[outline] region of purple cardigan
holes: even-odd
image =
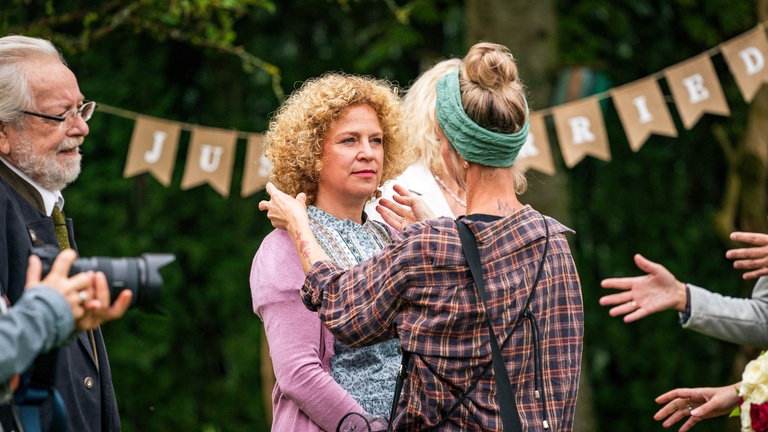
[[[299,295],[299,288],[303,285],[305,277],[292,241],[285,230],[274,230],[264,238],[254,257],[250,275],[250,283],[254,312],[263,321],[267,337],[276,380],[272,395],[273,417],[272,431],[334,431],[342,417],[349,412],[364,412],[360,405],[330,376],[330,361],[334,354],[334,338],[322,324],[316,313],[308,310],[304,305]]]

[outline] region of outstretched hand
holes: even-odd
[[[639,269],[647,273],[643,276],[605,279],[601,282],[601,287],[623,290],[622,292],[601,297],[599,303],[604,306],[614,306],[608,311],[611,316],[625,315],[624,322],[632,322],[643,318],[653,313],[669,309],[684,311],[686,302],[686,289],[684,284],[676,279],[674,275],[662,265],[651,261],[636,253],[634,260]]]
[[[655,401],[659,404],[667,404],[654,415],[654,420],[663,421],[662,425],[667,429],[684,418],[689,417],[680,428],[679,432],[685,432],[691,429],[694,425],[702,420],[728,414],[738,405],[738,384],[721,387],[681,388],[672,390],[657,397]]]
[[[405,187],[396,184],[392,187],[395,193],[391,200],[382,198],[376,208],[384,221],[391,226],[401,232],[408,225],[414,222],[431,219],[434,215],[427,205],[416,195],[411,193]]]
[[[742,275],[743,279],[755,279],[759,277],[768,275],[768,234],[748,232],[733,232],[730,236],[731,240],[755,245],[752,247],[731,249],[726,252],[726,258],[735,260],[733,264],[735,269],[749,270]]]
[[[283,229],[287,230],[291,221],[291,216],[302,215],[306,215],[306,194],[300,193],[294,198],[282,192],[269,181],[266,186],[266,190],[270,197],[270,200],[263,200],[259,202],[259,209],[263,211],[267,210],[267,216],[275,228]]]

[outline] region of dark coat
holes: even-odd
[[[100,329],[95,329],[92,341],[89,332],[81,332],[71,344],[58,350],[54,381],[55,387],[61,395],[67,410],[69,432],[117,432],[121,430],[119,416],[106,349]],[[10,170],[0,161],[0,248],[0,288],[13,304],[21,295],[26,281],[26,270],[29,255],[33,246],[52,245],[58,247],[52,219],[42,212],[42,200],[36,190]],[[52,404],[49,399],[40,406],[43,428],[50,423]],[[74,231],[71,219],[67,219],[70,247],[77,249],[74,237]],[[92,344],[97,349],[98,369],[93,354]],[[7,419],[2,419],[4,425]]]

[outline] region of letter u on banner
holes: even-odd
[[[666,69],[664,73],[685,129],[691,129],[704,113],[708,113],[729,116],[730,112],[728,105],[710,58],[708,54],[703,54]]]
[[[229,195],[236,148],[237,132],[219,129],[200,127],[193,127],[190,142],[190,146],[186,162],[185,169],[181,184],[181,189],[185,190],[207,182],[217,191],[225,197]]]
[[[568,168],[572,168],[587,155],[591,155],[601,160],[610,161],[610,153],[604,121],[599,103],[595,96],[562,105],[553,109],[556,132],[565,164]]]
[[[727,63],[746,102],[751,102],[757,92],[764,83],[768,82],[768,67],[766,67],[766,57],[768,57],[768,38],[766,38],[765,29],[761,24],[757,28],[721,44],[721,49]]]
[[[179,123],[146,116],[138,116],[133,131],[123,176],[127,178],[146,172],[150,172],[162,184],[167,187],[171,181],[178,145],[181,127]]]

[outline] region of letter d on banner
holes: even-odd
[[[757,28],[721,44],[721,48],[726,61],[746,102],[751,102],[755,95],[764,83],[768,82],[768,67],[766,67],[766,57],[768,57],[768,39],[763,26],[759,24]]]

